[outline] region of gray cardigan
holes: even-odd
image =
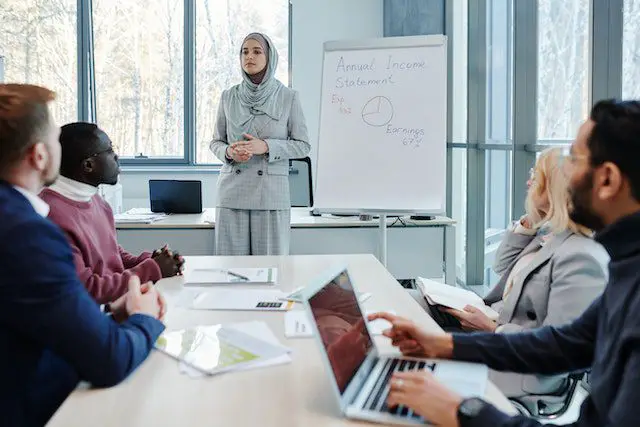
[[[603,247],[592,239],[567,231],[556,235],[544,246],[540,237],[519,234],[509,229],[499,248],[494,265],[494,270],[502,278],[485,298],[485,303],[496,309],[500,314],[498,321],[500,333],[511,333],[548,325],[559,326],[575,320],[603,291],[607,281],[607,267],[609,256]],[[528,375],[492,373],[492,378],[507,395],[512,396],[536,393],[546,393],[556,390],[564,377],[541,377]],[[538,251],[530,263],[518,274],[511,290],[503,302],[502,297],[508,276],[519,258],[538,249]]]
[[[291,208],[289,188],[289,159],[302,158],[308,155],[310,148],[308,133],[304,116],[297,92],[284,86],[276,96],[282,97],[279,104],[284,106],[278,121],[266,115],[255,116],[248,133],[266,142],[270,150],[266,155],[254,156],[246,163],[237,163],[226,159],[225,153],[229,144],[243,139],[241,135],[232,135],[228,133],[229,89],[223,92],[219,105],[213,139],[209,147],[219,160],[224,161],[217,184],[217,207],[253,210],[283,210]]]

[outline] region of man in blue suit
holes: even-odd
[[[81,379],[100,387],[112,386],[123,380],[147,357],[164,326],[159,320],[164,316],[164,300],[154,288],[134,278],[129,282],[129,293],[106,306],[107,314],[94,302],[77,278],[71,250],[61,230],[47,219],[48,207],[37,195],[43,186],[51,184],[57,178],[60,161],[59,128],[54,124],[49,112],[49,104],[54,98],[53,92],[37,86],[0,84],[0,343],[0,412],[3,426],[43,426]]]

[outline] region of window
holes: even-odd
[[[512,48],[513,36],[513,22],[511,0],[495,0],[488,2],[487,21],[487,127],[486,143],[511,144],[512,134],[512,104],[513,68],[512,64],[513,56]]]
[[[125,158],[184,158],[184,0],[93,0],[94,53],[96,94],[96,115],[98,125],[110,135],[120,155]]]
[[[538,0],[538,97],[537,101],[538,121],[538,140],[550,142],[568,141],[573,139],[580,124],[589,112],[589,78],[590,0]]]
[[[4,82],[28,83],[40,85],[57,92],[57,100],[52,106],[52,113],[57,123],[67,123],[77,120],[77,42],[76,19],[77,11],[76,0],[3,0],[0,10],[0,56],[4,59]]]
[[[622,97],[626,99],[640,99],[640,0],[624,0],[624,4],[623,15],[624,13],[623,36]]]
[[[221,163],[208,148],[213,134],[218,104],[222,91],[241,81],[239,54],[244,36],[252,32],[265,33],[271,38],[279,53],[279,64],[276,77],[287,86],[289,82],[289,2],[285,0],[196,0],[196,119],[197,163],[206,164]]]
[[[508,0],[494,0],[488,3],[487,40],[487,115],[486,137],[487,143],[505,145],[505,150],[485,150],[484,229],[484,286],[493,286],[497,279],[491,268],[496,250],[510,221],[511,215],[511,189],[512,151],[506,149],[511,147],[513,136],[512,110],[513,88],[513,15],[512,2]]]

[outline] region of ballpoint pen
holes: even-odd
[[[232,276],[242,279],[246,281],[250,281],[250,278],[246,276],[236,273],[230,270],[226,270],[226,273]]]

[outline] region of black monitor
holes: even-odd
[[[202,198],[201,181],[191,180],[149,180],[150,207],[152,212],[162,213],[191,214],[202,213]]]

